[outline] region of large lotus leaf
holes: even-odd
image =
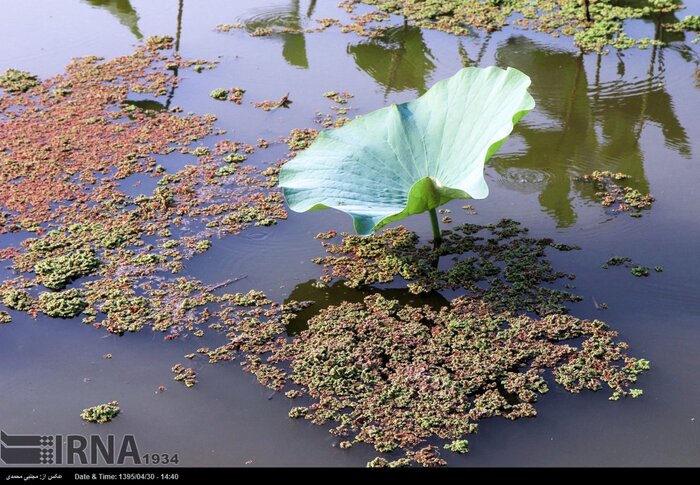
[[[453,199],[484,198],[489,194],[483,173],[485,162],[498,150],[519,120],[534,107],[534,101],[527,91],[531,78],[515,69],[490,68],[464,68],[453,76],[437,83],[421,97],[409,102],[380,109],[358,118],[338,129],[323,131],[310,147],[282,167],[279,184],[291,209],[298,212],[329,208],[340,209],[353,217],[356,231],[361,234],[368,234],[388,223],[435,208]]]

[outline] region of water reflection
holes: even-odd
[[[297,313],[297,317],[287,326],[287,331],[290,335],[294,335],[306,329],[308,320],[319,313],[322,309],[345,302],[361,302],[367,296],[378,293],[388,299],[398,300],[401,305],[421,306],[428,305],[432,308],[438,310],[444,306],[448,306],[449,302],[441,294],[434,292],[417,295],[411,293],[405,288],[389,288],[382,289],[372,288],[366,291],[347,287],[341,280],[328,287],[315,287],[316,280],[310,280],[295,287],[284,303],[286,304],[292,301],[315,301],[313,305]]]
[[[274,39],[281,39],[283,43],[282,54],[287,63],[292,66],[307,69],[309,65],[307,56],[305,35],[302,31],[304,22],[300,13],[301,9],[300,0],[291,0],[290,5],[271,6],[254,10],[242,22],[248,32],[253,33],[266,29],[270,29],[274,31],[268,36]],[[311,1],[307,9],[306,18],[312,17],[316,6],[316,1]]]
[[[644,171],[644,158],[639,139],[646,122],[651,122],[661,128],[667,146],[683,156],[690,156],[690,147],[687,135],[674,113],[672,100],[664,86],[663,49],[649,49],[649,65],[642,80],[626,80],[624,57],[618,57],[618,79],[607,83],[600,80],[600,57],[592,83],[586,70],[583,56],[543,46],[521,35],[511,38],[497,49],[497,63],[502,66],[512,66],[529,74],[533,81],[531,91],[537,102],[537,112],[524,120],[516,131],[526,145],[521,152],[499,157],[492,164],[502,177],[501,183],[522,192],[538,191],[541,207],[562,227],[570,226],[577,220],[573,205],[572,178],[594,170],[607,170],[625,172],[634,178],[633,186],[641,191],[648,192],[648,183]],[[578,195],[591,199],[594,194],[585,190]]]
[[[662,28],[666,24],[671,24],[679,22],[677,15],[683,9],[666,12],[655,12],[643,17],[642,20],[645,23],[650,23],[654,24],[654,33],[653,38],[667,43],[676,42],[683,42],[686,35],[682,32],[675,32]],[[612,0],[614,5],[623,7],[642,8],[649,6],[649,0]],[[679,5],[682,0],[665,0],[665,2],[670,4]]]
[[[148,111],[155,112],[164,111],[170,109],[172,101],[174,97],[178,83],[172,83],[170,88],[168,91],[165,104],[161,103],[158,101],[146,99],[138,100],[126,100],[125,104],[134,106],[148,112]],[[181,44],[183,15],[184,9],[184,0],[178,0],[178,6],[176,22],[176,26],[174,40],[174,49],[176,53],[179,53]],[[172,70],[175,77],[179,76],[179,66],[175,65]]]
[[[458,42],[458,54],[463,67],[479,67],[486,52],[493,36],[493,32],[488,32],[483,38],[475,59],[473,61],[466,49],[461,39]]]
[[[143,36],[139,29],[138,25],[139,17],[136,11],[132,6],[129,0],[83,0],[88,4],[96,8],[103,8],[118,19],[122,25],[126,26],[137,39],[141,39]]]
[[[165,111],[169,108],[166,105],[158,101],[149,99],[135,100],[130,100],[128,99],[123,102],[123,105],[127,107],[131,106],[140,110],[147,113],[155,113]]]
[[[403,25],[388,28],[383,36],[357,44],[348,46],[347,50],[353,57],[357,66],[369,75],[379,84],[384,87],[385,98],[390,92],[399,92],[409,90],[414,90],[421,94],[427,90],[426,81],[435,68],[434,57],[432,53],[425,43],[421,29],[413,26]]]

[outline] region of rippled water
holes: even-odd
[[[537,107],[521,124],[487,169],[491,197],[474,203],[479,215],[468,216],[458,200],[450,205],[455,222],[490,223],[506,216],[522,221],[534,234],[581,246],[583,250],[553,256],[557,269],[577,273],[576,290],[585,299],[571,308],[576,316],[604,319],[631,344],[633,354],[651,359],[653,371],[642,377],[643,399],[609,402],[603,394],[571,395],[555,388],[540,400],[538,418],[513,422],[497,419],[483,422],[467,456],[449,459],[455,465],[700,465],[700,254],[699,250],[700,131],[697,121],[700,93],[694,75],[700,61],[696,46],[682,43],[682,34],[668,34],[659,27],[670,18],[633,22],[634,32],[674,41],[669,47],[580,56],[567,40],[510,29],[488,35],[459,38],[406,25],[398,17],[384,38],[368,39],[330,29],[325,32],[252,37],[246,32],[265,27],[313,27],[319,17],[348,18],[335,1],[113,0],[7,0],[0,7],[0,72],[12,66],[46,77],[61,72],[72,56],[90,55],[110,57],[130,52],[141,38],[159,33],[177,36],[177,48],[185,58],[218,59],[219,67],[201,74],[185,73],[183,83],[160,104],[216,115],[232,138],[250,143],[261,137],[275,141],[295,127],[313,127],[315,112],[329,110],[322,92],[333,90],[353,92],[351,116],[414,97],[464,65],[511,65],[531,75]],[[170,367],[192,349],[193,341],[164,342],[160,333],[143,332],[117,337],[76,322],[38,317],[35,321],[13,313],[14,321],[0,328],[0,428],[11,433],[96,433],[78,417],[85,406],[117,398],[124,410],[116,421],[99,428],[99,433],[135,433],[141,450],[179,452],[182,465],[362,465],[376,454],[365,446],[340,451],[324,428],[288,419],[289,402],[259,385],[234,362],[211,365],[194,362],[201,383],[189,390],[172,381]],[[315,299],[328,304],[362,296],[339,285],[324,293],[309,284],[321,270],[309,260],[323,253],[313,235],[329,229],[352,230],[349,217],[329,211],[291,215],[287,222],[216,241],[212,249],[186,263],[186,273],[214,284],[241,275],[235,290],[262,289],[275,299]],[[595,202],[593,190],[574,182],[575,177],[593,170],[619,170],[633,176],[633,186],[658,198],[640,220],[608,214]],[[662,265],[665,272],[635,279],[624,269],[601,270],[600,265],[612,255],[626,255],[647,266]],[[207,95],[213,88],[239,86],[247,90],[243,106],[214,101]],[[289,91],[292,107],[265,113],[248,102],[279,98]],[[250,157],[254,163],[269,163],[284,155],[284,146],[275,145]],[[429,239],[427,216],[408,219],[405,225]],[[213,32],[216,24],[245,22],[247,31]],[[150,191],[152,180],[129,180],[133,193]],[[176,155],[159,161],[175,168],[187,162]],[[415,302],[440,304],[443,297],[433,294]],[[595,310],[593,299],[611,307],[605,313]],[[692,8],[677,15],[698,14],[698,4],[687,2]],[[167,385],[167,393],[154,394],[158,385]],[[407,302],[411,299],[397,290],[389,290]],[[209,334],[201,345],[217,342]]]

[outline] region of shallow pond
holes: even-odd
[[[511,422],[500,418],[483,421],[467,455],[449,457],[450,465],[696,465],[700,464],[700,271],[699,141],[697,68],[700,61],[696,46],[676,41],[665,47],[580,56],[567,39],[510,28],[490,34],[459,37],[405,25],[398,17],[384,36],[372,40],[332,28],[321,32],[252,37],[245,31],[215,32],[217,24],[245,22],[252,26],[315,26],[314,19],[349,17],[334,1],[114,0],[4,1],[0,11],[0,71],[14,67],[46,78],[61,73],[72,57],[94,55],[110,58],[131,53],[139,40],[152,35],[172,35],[183,58],[219,60],[216,69],[182,74],[183,80],[168,96],[168,105],[199,113],[213,113],[232,138],[254,144],[259,137],[276,142],[295,128],[315,126],[316,113],[330,111],[323,93],[331,90],[351,92],[349,117],[413,98],[466,64],[513,66],[529,74],[538,108],[524,120],[486,169],[491,196],[473,204],[478,214],[467,214],[459,200],[448,205],[454,222],[493,223],[506,216],[524,223],[534,237],[548,237],[583,249],[551,256],[556,269],[576,274],[575,290],[584,300],[570,305],[573,316],[603,319],[629,343],[633,354],[651,360],[653,370],[641,377],[644,397],[611,402],[601,393],[570,394],[555,386],[537,403],[538,417]],[[9,433],[70,434],[135,434],[141,451],[179,453],[180,465],[279,465],[362,466],[377,453],[365,445],[342,451],[325,428],[286,417],[291,405],[282,395],[262,387],[234,361],[210,365],[198,359],[192,362],[201,382],[192,390],[172,381],[171,366],[201,344],[219,345],[216,335],[164,342],[162,333],[145,331],[118,336],[72,321],[12,313],[13,323],[0,326],[0,428]],[[324,252],[313,236],[326,230],[352,231],[350,218],[334,211],[296,214],[274,226],[249,229],[238,235],[214,240],[212,249],[185,262],[185,274],[212,284],[246,275],[231,287],[236,291],[260,289],[273,299],[358,300],[358,293],[340,286],[321,292],[309,282],[321,276],[321,268],[310,261]],[[573,180],[595,169],[628,173],[633,187],[657,198],[640,219],[611,214],[601,207],[592,189]],[[80,421],[79,412],[87,406],[117,399],[123,408],[119,418],[98,428]],[[663,272],[636,279],[627,268],[600,269],[614,255],[628,256],[643,266],[663,266]],[[247,90],[242,105],[218,102],[208,95],[214,88],[240,86]],[[281,142],[251,157],[252,163],[268,164],[285,155],[286,146]],[[268,112],[254,108],[252,101],[277,100],[288,93],[293,105]],[[404,224],[428,241],[430,234],[427,215],[409,218]],[[658,34],[658,24],[637,19],[628,27],[641,36]],[[149,192],[155,187],[137,177],[126,182],[133,193]],[[696,4],[679,15],[699,13]],[[596,302],[605,302],[610,308],[600,311]]]

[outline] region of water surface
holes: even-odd
[[[216,24],[245,22],[248,30],[263,27],[314,27],[316,18],[348,16],[332,2],[301,1],[147,0],[12,0],[0,6],[0,71],[13,67],[47,77],[61,72],[72,57],[87,55],[110,57],[130,53],[141,38],[157,34],[174,35],[182,57],[220,60],[213,71],[183,73],[184,81],[160,105],[181,106],[187,111],[215,114],[232,139],[253,143],[260,137],[275,141],[296,127],[312,127],[316,111],[328,112],[329,102],[320,95],[329,90],[353,92],[351,116],[412,98],[465,65],[511,65],[531,75],[537,105],[486,169],[491,196],[474,204],[479,214],[468,216],[458,200],[449,205],[455,222],[491,223],[505,216],[521,221],[534,235],[582,246],[582,251],[553,255],[557,269],[578,274],[575,291],[585,299],[571,308],[575,316],[605,319],[631,346],[631,353],[650,359],[654,370],[642,376],[643,399],[609,402],[603,393],[569,394],[555,387],[537,403],[538,418],[512,422],[501,419],[484,420],[467,456],[449,458],[451,465],[700,465],[700,292],[699,251],[700,130],[696,121],[700,94],[694,75],[700,61],[696,46],[682,43],[682,35],[662,32],[660,19],[632,23],[635,33],[673,41],[670,47],[581,56],[567,40],[513,29],[461,38],[404,24],[398,17],[383,38],[367,39],[332,28],[322,33],[289,33],[253,38],[245,31],[215,33]],[[363,465],[376,455],[368,446],[339,450],[325,428],[286,418],[292,403],[262,387],[234,361],[215,365],[193,361],[201,382],[191,390],[173,381],[170,367],[197,346],[219,342],[214,334],[197,341],[163,341],[162,334],[145,331],[118,337],[79,323],[40,317],[34,320],[13,311],[13,323],[0,327],[0,428],[10,433],[134,433],[143,451],[178,452],[182,465]],[[308,283],[322,273],[309,259],[323,254],[313,235],[323,230],[352,230],[349,216],[327,211],[291,215],[285,222],[216,241],[211,250],[186,262],[186,274],[212,284],[246,274],[231,290],[261,289],[277,300],[314,298],[328,304],[362,296],[338,285],[322,294]],[[590,189],[574,182],[575,177],[593,170],[621,171],[633,176],[633,186],[658,198],[641,219],[606,214]],[[98,429],[79,420],[83,407],[114,399],[122,403],[123,414]],[[665,272],[635,279],[626,269],[602,270],[599,266],[612,255],[626,255],[647,266],[662,265]],[[217,102],[207,95],[213,88],[239,86],[247,90],[243,106]],[[293,106],[265,113],[249,102],[279,98],[289,92]],[[285,155],[282,144],[257,152],[250,160],[263,165]],[[426,239],[430,238],[426,215],[404,221]],[[153,188],[135,181],[131,191],[144,192]],[[604,312],[595,309],[592,298],[610,305]],[[187,162],[177,156],[167,158],[170,167]],[[440,304],[440,295],[414,301]],[[676,16],[697,13],[697,5]],[[155,394],[161,384],[169,390]]]

